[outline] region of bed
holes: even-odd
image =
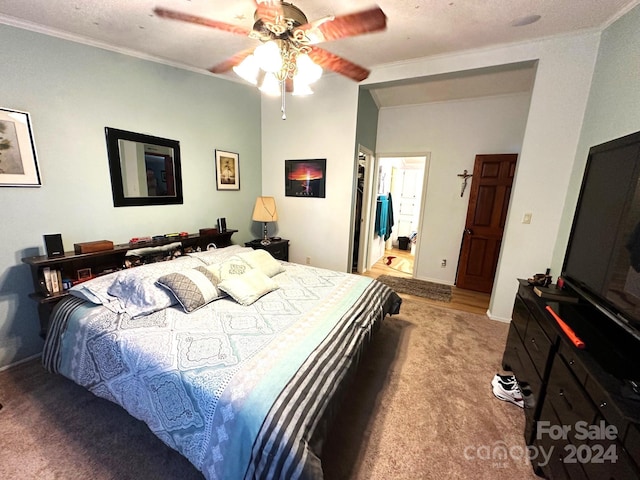
[[[321,446],[330,421],[369,341],[386,315],[399,313],[401,298],[387,286],[370,278],[274,260],[266,251],[233,246],[222,249],[191,254],[174,260],[116,272],[78,285],[54,309],[43,353],[44,367],[78,383],[98,396],[117,403],[135,417],[145,422],[154,434],[185,457],[209,479],[239,479],[243,478],[322,479]]]

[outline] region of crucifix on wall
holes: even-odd
[[[469,174],[467,170],[465,169],[462,174],[457,174],[457,176],[462,178],[461,192],[460,195],[462,197],[467,186],[468,179],[472,177],[472,174]]]

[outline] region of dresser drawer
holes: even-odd
[[[553,362],[548,380],[547,389],[546,400],[551,402],[556,413],[562,420],[562,425],[569,428],[568,435],[569,441],[578,445],[585,442],[583,440],[575,440],[576,430],[576,424],[579,422],[585,422],[589,425],[593,425],[597,417],[597,411],[581,386],[573,376],[570,370],[559,356],[556,356]]]
[[[543,406],[539,420],[536,425],[538,430],[534,442],[535,449],[532,451],[538,454],[531,460],[535,470],[544,472],[546,478],[557,480],[588,480],[588,477],[580,463],[572,461],[571,453],[573,448],[568,439],[562,437],[561,435],[557,434],[557,430],[553,430],[553,435],[548,430],[562,425],[554,410],[549,402],[545,402]],[[541,427],[543,424],[546,428],[546,430]]]
[[[530,316],[527,326],[526,332],[523,341],[525,347],[537,371],[540,378],[543,378],[545,373],[551,350],[552,344],[536,319]]]
[[[624,480],[640,478],[639,474],[634,463],[620,440],[621,432],[619,438],[608,438],[604,435],[595,434],[596,438],[590,440],[587,446],[581,447],[576,456],[578,461],[583,463],[583,467],[590,479]],[[600,425],[600,423],[603,419],[600,416],[597,420],[596,425]]]
[[[279,246],[272,247],[268,249],[269,253],[276,259],[285,261],[288,260],[288,245],[277,245]]]
[[[507,339],[507,344],[503,356],[502,365],[505,370],[510,370],[514,373],[523,393],[525,420],[525,440],[529,445],[532,440],[533,430],[535,415],[542,400],[544,394],[542,386],[542,381],[533,365],[532,361],[523,345],[521,340],[513,323],[511,323]]]
[[[514,372],[515,375],[522,371],[522,363],[519,352],[523,349],[522,341],[515,326],[512,321],[509,327],[507,339],[502,361],[502,368],[505,370]]]
[[[511,326],[515,328],[516,332],[522,340],[523,339],[526,331],[527,324],[531,316],[527,307],[521,298],[517,296],[514,303],[514,307],[513,311],[512,316]]]
[[[624,443],[625,448],[635,463],[637,468],[640,469],[640,425],[631,424],[629,428],[625,438]]]
[[[588,376],[587,370],[576,354],[575,349],[572,345],[570,345],[565,341],[561,341],[558,351],[561,356],[578,381],[583,385],[586,383]]]

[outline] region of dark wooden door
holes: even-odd
[[[497,154],[495,155],[476,155],[470,191],[470,196],[457,274],[456,286],[460,288],[489,293],[492,289],[506,218],[518,154]]]

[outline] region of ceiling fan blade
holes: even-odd
[[[312,46],[309,56],[314,62],[322,67],[343,75],[358,82],[362,81],[368,77],[370,72],[369,70],[341,57],[319,47]]]
[[[231,57],[208,69],[211,73],[217,74],[224,73],[228,71],[233,67],[240,64],[246,57],[253,53],[254,48],[250,48],[237,53]]]
[[[294,30],[302,30],[309,40],[311,45],[319,43],[386,29],[386,16],[382,10],[378,7],[374,7],[367,10],[340,16],[334,18],[330,17],[306,24]]]
[[[282,4],[281,4],[280,0],[255,0],[256,8],[256,13],[258,17],[264,21],[269,22],[274,22],[276,18],[282,16],[283,14]]]
[[[186,22],[204,26],[240,35],[249,35],[250,30],[244,27],[239,26],[202,17],[172,10],[161,8],[155,8],[154,12],[157,16]]]

